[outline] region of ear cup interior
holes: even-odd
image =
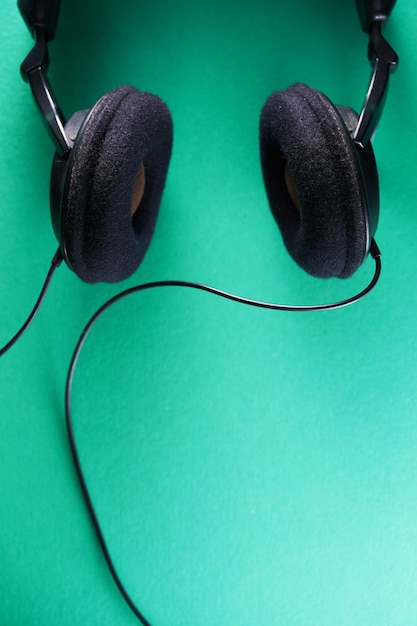
[[[284,91],[274,93],[267,101],[261,113],[260,128],[260,146],[263,175],[270,207],[279,226],[287,249],[297,263],[310,274],[321,278],[334,277],[345,278],[351,276],[366,258],[369,244],[369,222],[367,212],[367,200],[361,171],[349,131],[338,109],[320,92],[301,84],[296,84]]]
[[[129,86],[124,86],[104,95],[89,112],[77,136],[69,160],[61,203],[60,228],[61,246],[69,266],[81,279],[89,283],[121,281],[131,275],[139,265],[149,245],[154,229],[172,150],[173,132],[172,118],[164,102],[152,94],[141,92]]]

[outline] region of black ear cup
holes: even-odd
[[[55,163],[52,174],[51,193],[52,217],[66,261],[72,270],[87,283],[120,281],[131,275],[139,265],[148,247],[153,233],[171,154],[173,137],[172,118],[164,102],[152,94],[140,92],[129,86],[123,86],[103,96],[88,113],[78,133],[68,162],[63,169],[62,160]],[[60,200],[58,203],[56,189],[60,189]],[[54,178],[62,178],[58,183]]]
[[[356,119],[351,109],[338,109],[320,92],[301,84],[297,84],[284,91],[274,93],[267,101],[261,113],[260,128],[260,142],[261,160],[267,195],[272,212],[281,230],[284,242],[290,254],[299,265],[310,274],[321,278],[334,277],[345,278],[351,276],[366,258],[377,221],[378,201],[376,165],[371,146],[366,152],[366,173],[350,136],[348,125],[352,127],[352,115]],[[366,177],[371,178],[372,196],[372,219],[369,214],[369,202]]]

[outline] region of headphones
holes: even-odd
[[[167,105],[158,97],[126,85],[104,94],[89,110],[76,112],[65,122],[46,76],[48,64],[48,43],[55,35],[61,0],[18,0],[19,9],[27,25],[36,38],[36,44],[21,66],[22,75],[29,83],[56,149],[53,161],[50,190],[51,218],[62,256],[69,268],[86,283],[121,281],[130,276],[142,261],[152,237],[169,165],[173,140],[173,123]],[[359,116],[349,107],[335,105],[322,93],[303,84],[296,84],[283,91],[276,92],[265,103],[260,116],[260,157],[268,201],[288,252],[305,271],[316,277],[350,277],[367,258],[377,228],[379,209],[378,175],[371,141],[381,114],[390,74],[397,64],[398,57],[382,35],[381,28],[395,4],[395,0],[356,0],[362,27],[370,35],[369,56],[373,66],[373,73],[363,109]]]
[[[69,439],[77,473],[96,533],[112,576],[129,607],[144,626],[150,626],[126,590],[112,561],[84,476],[73,431],[71,412],[71,386],[78,358],[88,334],[98,317],[114,303],[131,293],[156,287],[175,286],[201,289],[245,304],[279,310],[320,310],[340,307],[357,301],[373,288],[380,274],[380,253],[374,239],[379,215],[378,173],[371,142],[382,113],[390,77],[398,62],[398,57],[381,32],[395,4],[395,0],[356,0],[361,27],[369,36],[368,56],[373,70],[362,110],[358,116],[350,107],[334,105],[324,94],[303,84],[297,84],[269,96],[260,114],[260,156],[267,198],[288,252],[307,273],[320,278],[349,278],[362,265],[369,253],[376,261],[376,272],[369,286],[353,298],[329,305],[297,306],[281,305],[251,300],[196,283],[181,281],[161,281],[133,287],[113,297],[98,310],[86,326],[76,347],[69,369],[66,388],[66,416]],[[38,301],[24,326],[0,352],[0,356],[12,346],[30,324],[42,301],[54,270],[63,261],[82,280],[88,283],[121,281],[133,274],[143,259],[152,237],[169,165],[173,141],[173,121],[167,106],[159,97],[126,85],[104,94],[89,110],[77,111],[65,122],[47,77],[48,43],[55,36],[61,0],[18,0],[18,8],[37,42],[21,66],[22,77],[28,81],[55,149],[52,167],[50,194],[52,224],[59,246]]]

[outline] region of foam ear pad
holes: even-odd
[[[141,92],[129,86],[123,86],[103,96],[90,111],[76,138],[68,166],[62,199],[60,222],[61,240],[66,260],[73,271],[83,280],[89,283],[121,281],[131,275],[139,265],[149,245],[154,229],[171,153],[173,136],[173,126],[171,116],[164,102],[154,95]],[[133,197],[141,197],[139,207],[133,212],[132,201]],[[144,187],[138,195],[138,181]],[[143,169],[146,177],[139,176]]]
[[[366,198],[362,177],[355,151],[348,129],[336,107],[320,92],[301,84],[297,84],[284,91],[274,93],[267,101],[261,113],[260,128],[260,146],[263,175],[270,207],[279,226],[287,249],[296,262],[310,274],[321,278],[334,277],[345,278],[351,276],[365,259],[369,240]]]

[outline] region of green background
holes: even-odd
[[[381,216],[377,239],[383,254],[383,275],[375,292],[357,306],[329,313],[295,314],[255,310],[199,293],[170,290],[143,293],[117,305],[101,320],[89,339],[74,382],[74,417],[83,463],[112,554],[128,590],[153,626],[409,626],[417,623],[417,465],[416,316],[417,212],[416,72],[417,8],[413,0],[399,0],[386,32],[401,59],[374,144],[380,174]],[[201,281],[254,298],[293,303],[315,303],[349,296],[366,284],[374,269],[371,260],[349,281],[322,281],[306,276],[288,256],[267,205],[259,163],[258,126],[262,104],[273,91],[301,81],[323,91],[332,101],[360,109],[371,73],[366,56],[367,38],[361,31],[353,2],[245,0],[67,2],[63,4],[57,36],[51,47],[50,77],[65,114],[89,107],[104,93],[126,82],[165,99],[175,120],[175,143],[168,181],[153,242],[142,266],[122,287],[165,278]],[[80,331],[94,310],[120,286],[83,284],[63,265],[57,272],[40,315],[29,332],[0,363],[1,430],[0,443],[0,623],[5,626],[126,625],[137,623],[115,588],[99,550],[76,481],[65,435],[63,395],[67,366]],[[32,42],[13,1],[1,3],[0,181],[1,197],[1,344],[7,340],[32,306],[56,247],[48,215],[49,170],[53,151],[18,69]]]

